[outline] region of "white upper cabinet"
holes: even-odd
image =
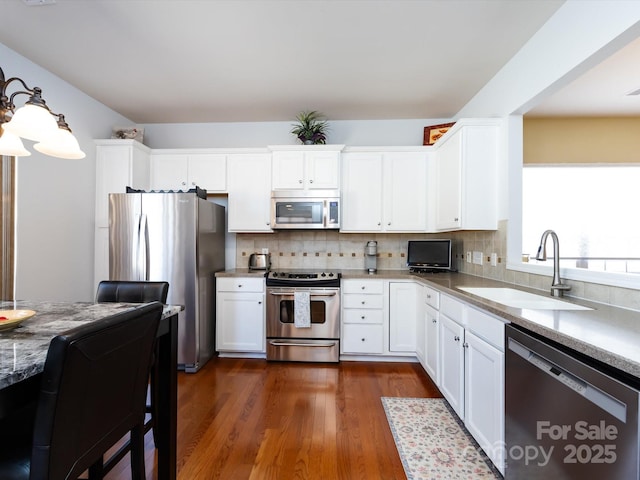
[[[227,155],[214,153],[170,153],[154,152],[151,157],[151,188],[158,190],[188,190],[197,186],[211,192],[225,192],[227,188],[226,161]]]
[[[436,209],[435,230],[440,231],[463,230],[497,230],[497,167],[499,151],[499,124],[486,124],[478,125],[462,123],[453,127],[436,145]]]
[[[341,232],[425,232],[427,228],[427,178],[428,152],[381,152],[371,151],[369,152],[347,152],[343,154],[342,164],[342,217]]]
[[[344,153],[342,160],[342,211],[341,232],[374,232],[382,230],[382,153]]]
[[[150,149],[135,140],[96,140],[97,147],[96,158],[96,227],[108,227],[108,218],[109,212],[108,193],[125,193],[127,186],[143,190],[149,188],[149,163]]]
[[[383,227],[386,232],[424,232],[427,227],[427,154],[412,152],[394,152],[384,154],[383,173],[383,192],[384,204]]]
[[[315,150],[306,151],[302,150],[279,150],[275,146],[272,156],[272,186],[274,190],[302,190],[306,189],[327,190],[335,190],[340,188],[340,151],[343,146],[334,146],[326,147],[307,147]],[[334,148],[330,150],[325,148]]]
[[[267,153],[260,153],[248,154],[233,154],[228,157],[229,180],[228,185],[228,232],[272,232],[270,223],[271,173],[271,156]]]

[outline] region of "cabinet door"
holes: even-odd
[[[306,186],[309,189],[317,189],[334,190],[339,188],[340,184],[339,180],[340,172],[339,166],[340,152],[305,152]]]
[[[382,230],[382,155],[375,153],[345,153],[342,157],[342,209],[341,232],[378,232]]]
[[[125,193],[127,186],[143,189],[149,189],[149,154],[130,144],[116,145],[109,145],[98,145],[96,154],[96,227],[108,227],[109,211],[108,197],[109,193]]]
[[[447,317],[441,313],[439,319],[439,338],[440,356],[439,360],[440,374],[440,383],[439,387],[444,396],[461,419],[464,419],[464,350],[463,346],[464,338],[464,328],[460,325]]]
[[[426,337],[426,323],[427,319],[424,312],[425,309],[423,305],[417,314],[416,325],[416,339],[415,343],[416,347],[415,350],[416,356],[423,367],[426,371],[425,345]]]
[[[186,190],[191,188],[188,183],[188,156],[185,154],[154,154],[151,158],[151,188],[157,190]]]
[[[425,309],[424,317],[425,323],[425,370],[436,384],[440,386],[439,367],[438,369],[439,359],[439,352],[438,315],[439,315],[438,311],[427,305]]]
[[[281,190],[304,189],[305,187],[304,153],[299,151],[288,152],[273,152],[272,159],[273,164],[272,169],[272,182],[274,190]]]
[[[427,197],[425,193],[427,186],[427,159],[425,153],[404,152],[400,153],[389,153],[384,155],[384,204],[383,227],[385,231],[394,232],[425,232],[427,227]]]
[[[460,131],[449,138],[445,144],[440,147],[437,153],[436,166],[437,194],[436,217],[436,230],[458,229],[461,225],[462,220],[461,215],[461,150],[462,132]]]
[[[503,461],[502,448],[504,437],[504,353],[495,348],[472,333],[467,331],[465,337],[465,425],[476,440],[499,470],[503,471]]]
[[[227,157],[228,180],[228,231],[233,232],[272,232],[270,224],[271,166],[271,157],[267,154],[234,154]]]
[[[217,296],[216,315],[216,350],[221,351],[246,352],[265,352],[264,307],[264,293],[247,293],[219,292]]]
[[[389,282],[389,350],[392,352],[416,352],[416,326],[418,297],[417,292],[418,285],[414,283]]]
[[[225,192],[227,187],[226,183],[226,155],[222,154],[194,154],[188,156],[188,187],[193,188],[197,186],[204,189],[208,192]]]

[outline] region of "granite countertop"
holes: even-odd
[[[0,332],[0,388],[4,388],[36,374],[42,372],[51,339],[58,334],[75,327],[122,311],[140,304],[120,303],[69,303],[26,301],[0,301],[0,310],[32,310],[36,312],[34,316],[24,321],[14,329]],[[166,317],[176,314],[184,308],[181,306],[165,306],[162,317]]]
[[[342,270],[342,279],[398,279],[417,280],[425,285],[433,287],[472,306],[476,306],[508,322],[513,323],[634,376],[640,379],[640,312],[629,310],[608,305],[565,297],[561,300],[591,308],[593,310],[540,310],[513,308],[461,291],[459,287],[484,287],[511,288],[544,296],[547,292],[462,273],[428,273],[422,274],[412,273],[407,270],[379,270],[374,274],[370,274],[363,270]],[[216,273],[217,276],[264,276],[265,271],[252,271],[245,268]]]

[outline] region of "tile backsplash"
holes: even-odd
[[[438,234],[344,234],[334,231],[281,231],[271,234],[236,234],[236,267],[247,268],[250,254],[266,248],[271,253],[272,269],[308,268],[319,269],[349,269],[364,270],[365,246],[368,241],[374,240],[378,243],[377,270],[391,270],[406,269],[407,241],[431,238],[450,238],[454,240],[455,256],[455,266],[460,272],[547,291],[551,281],[551,277],[506,269],[507,222],[501,220],[498,231],[469,231]],[[572,287],[570,296],[640,311],[640,291],[636,290],[571,280],[566,280]],[[481,265],[466,262],[465,255],[468,251],[482,252],[483,260]],[[490,265],[490,256],[494,252],[497,256],[497,266]]]

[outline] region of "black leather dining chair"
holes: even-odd
[[[102,479],[103,454],[130,432],[131,474],[134,480],[145,479],[144,448],[144,431],[145,401],[151,357],[163,308],[162,303],[154,302],[77,327],[53,338],[49,347],[42,377],[31,444],[0,449],[0,478],[4,480],[39,480],[74,479],[88,469],[90,479]]]
[[[169,282],[159,281],[101,281],[98,286],[96,297],[97,303],[112,302],[137,303],[146,303],[154,301],[158,301],[164,304],[167,298],[169,286]]]
[[[158,301],[165,304],[167,299],[169,287],[169,283],[165,281],[120,281],[110,280],[108,281],[101,281],[98,286],[96,296],[96,302],[101,303],[115,302],[134,303],[145,303],[153,301]],[[154,443],[157,445],[157,432],[154,426],[155,420],[157,417],[156,400],[158,393],[156,388],[157,384],[156,378],[159,374],[156,363],[152,361],[152,366],[150,376],[150,401],[147,407],[147,412],[151,415],[151,419],[145,424],[145,433],[153,428]]]

